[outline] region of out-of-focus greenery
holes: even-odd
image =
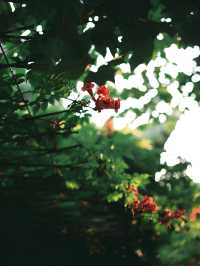
[[[161,126],[159,120],[152,117],[151,123],[136,130],[115,131],[106,127],[100,130],[90,123],[90,111],[88,98],[80,99],[76,86],[77,81],[91,81],[101,85],[108,81],[114,81],[114,76],[119,69],[121,63],[129,63],[133,71],[138,64],[147,63],[159,53],[164,54],[163,49],[174,43],[181,47],[192,45],[200,45],[200,40],[195,27],[200,21],[198,1],[141,0],[137,2],[130,0],[120,2],[111,0],[80,0],[40,1],[16,0],[11,2],[15,8],[13,13],[9,2],[3,0],[0,4],[0,39],[1,43],[0,60],[0,140],[1,144],[0,165],[0,207],[9,211],[2,214],[2,231],[6,230],[7,234],[3,235],[4,251],[9,250],[9,256],[16,254],[16,248],[7,239],[19,237],[17,246],[29,247],[32,252],[36,244],[24,241],[23,228],[19,234],[15,221],[15,214],[9,214],[17,210],[17,217],[21,215],[23,221],[27,215],[19,212],[20,207],[30,211],[34,226],[43,226],[50,236],[53,231],[57,237],[53,246],[66,248],[68,258],[77,263],[79,258],[96,265],[106,263],[133,265],[188,265],[192,263],[198,265],[200,258],[199,243],[199,220],[190,221],[189,216],[191,210],[199,204],[199,187],[184,175],[185,163],[172,168],[160,165],[160,153],[167,138],[175,125],[179,113],[176,109]],[[157,215],[145,214],[133,217],[127,203],[134,197],[127,191],[129,183],[137,186],[141,195],[153,196],[161,211],[168,208],[175,210],[185,208],[185,220],[177,221],[168,227],[160,223]],[[145,112],[154,110],[155,105],[161,101],[169,102],[171,97],[164,86],[159,86],[157,96],[141,109],[131,108],[138,117]],[[104,56],[107,47],[119,56],[94,72],[88,71],[88,66],[96,63],[98,53]],[[144,93],[136,88],[125,89],[120,93],[111,86],[111,92],[122,99],[143,97]],[[154,179],[155,173],[163,167],[167,170],[165,179],[157,183]],[[191,78],[180,74],[177,78],[183,84]],[[161,42],[156,41],[156,36],[162,32],[166,38]],[[148,91],[152,89],[148,79],[144,73],[145,83]],[[196,99],[199,100],[198,82],[194,90]],[[72,93],[77,93],[77,100],[69,100]],[[172,18],[170,23],[160,21],[164,17]],[[64,108],[62,99],[67,99],[70,103]],[[130,74],[123,74],[124,78],[128,78]],[[123,42],[117,41],[122,36]]]

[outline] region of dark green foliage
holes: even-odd
[[[146,214],[133,217],[127,203],[135,197],[126,191],[130,183],[138,187],[141,194],[154,196],[161,208],[184,208],[187,215],[195,205],[199,204],[198,186],[194,185],[184,176],[185,164],[180,165],[173,169],[166,167],[169,178],[159,183],[154,182],[155,172],[161,169],[159,161],[164,142],[170,133],[177,118],[173,115],[162,127],[155,118],[151,124],[141,127],[139,131],[117,132],[106,129],[98,130],[89,123],[90,111],[87,107],[89,99],[70,98],[71,93],[78,93],[76,86],[78,80],[95,82],[99,84],[114,80],[114,75],[120,69],[119,64],[129,61],[132,71],[139,63],[148,62],[159,50],[162,55],[164,48],[175,42],[184,45],[199,45],[200,39],[196,31],[200,18],[198,11],[199,1],[184,1],[146,0],[134,1],[92,0],[28,1],[12,0],[16,9],[13,13],[8,1],[0,1],[0,39],[1,43],[0,56],[0,137],[1,148],[0,159],[0,191],[2,252],[7,259],[7,265],[19,264],[34,265],[79,265],[79,260],[90,265],[114,264],[119,265],[169,265],[173,263],[188,263],[192,257],[199,259],[198,243],[199,237],[198,224],[174,223],[171,232],[159,223],[159,217]],[[132,108],[137,116],[147,111],[152,111],[157,103],[162,100],[169,102],[171,97],[164,87],[159,87],[158,95],[145,105],[143,109]],[[108,46],[113,55],[117,52],[118,56],[94,72],[88,70],[88,64],[95,64],[98,53],[105,55]],[[135,88],[129,90],[125,87],[121,95],[112,87],[111,93],[125,99],[129,97],[140,98],[145,94]],[[155,40],[158,33],[164,33],[165,38],[162,43]],[[27,263],[23,254],[32,257],[36,249],[36,258]],[[171,23],[160,22],[163,16],[173,18]],[[177,79],[183,85],[188,79],[180,74]],[[95,26],[85,31],[87,24],[91,19]],[[151,89],[146,73],[143,74],[147,88]],[[197,82],[194,92],[198,101],[199,95]],[[70,101],[66,108],[63,104],[63,99]],[[42,25],[42,33],[37,30],[37,25]],[[123,75],[128,79],[129,72]],[[122,36],[123,42],[117,39]],[[28,35],[23,33],[29,29]],[[20,255],[24,260],[21,264]],[[153,135],[149,134],[152,129]]]

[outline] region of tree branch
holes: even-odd
[[[85,164],[89,162],[87,161],[85,161],[78,164],[42,164],[40,163],[36,164],[32,164],[26,163],[24,162],[20,164],[19,162],[5,162],[1,161],[2,164],[3,162],[3,166],[17,166],[18,168],[22,167],[26,167],[43,168],[57,168],[55,167],[60,168],[77,168],[77,167],[79,168],[83,166],[83,165],[87,165]]]

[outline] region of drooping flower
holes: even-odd
[[[110,97],[108,97],[100,95],[97,99],[96,104],[96,108],[100,113],[101,111],[101,110],[105,109],[109,106],[111,101]]]
[[[152,198],[154,197],[152,197],[145,195],[141,202],[140,201],[140,205],[139,207],[142,212],[156,212],[158,209],[158,207],[154,199]]]
[[[94,89],[95,85],[93,82],[88,82],[82,87],[82,91],[87,91],[90,95],[93,101],[95,102],[96,108],[99,112],[104,109],[114,109],[116,113],[120,107],[120,99],[113,99],[110,95],[109,88],[104,85],[99,86],[96,92],[98,94],[98,98],[96,99],[94,96],[93,87]]]
[[[176,220],[177,219],[181,218],[184,214],[185,210],[184,212],[184,209],[179,209],[175,211],[174,210],[173,216]]]
[[[89,82],[85,84],[82,88],[83,91],[93,92],[93,90],[92,90],[94,86],[95,86],[93,82]]]
[[[108,96],[104,96],[100,95],[97,100],[96,103],[96,109],[100,112],[102,111],[100,110],[107,109],[114,109],[116,113],[120,107],[120,99],[118,99],[116,100]]]
[[[82,91],[87,91],[90,95],[95,102],[96,100],[93,93],[93,89],[95,85],[93,82],[89,82],[87,83],[82,87]]]
[[[173,219],[173,211],[169,209],[167,209],[162,212],[162,216],[160,222],[162,224],[168,224],[169,222],[169,221]]]
[[[163,211],[161,219],[160,223],[161,222],[163,224],[169,224],[170,221],[174,219],[178,219],[183,218],[184,213],[184,209],[179,209],[175,211],[168,209],[167,209]]]

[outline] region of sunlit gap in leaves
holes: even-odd
[[[168,166],[173,166],[183,161],[191,163],[187,167],[185,174],[192,178],[196,182],[200,183],[200,165],[199,160],[200,140],[199,135],[200,137],[200,123],[199,125],[200,117],[200,108],[197,103],[191,106],[189,110],[185,111],[183,115],[182,115],[177,123],[175,128],[166,142],[164,146],[164,151],[161,155],[161,164],[167,163]]]
[[[14,3],[12,2],[8,2],[10,6],[12,12],[15,12],[16,9]]]
[[[198,151],[200,147],[199,137],[200,129],[197,122],[200,118],[200,110],[198,105],[192,92],[194,87],[194,83],[200,82],[200,68],[193,59],[199,57],[200,51],[198,46],[184,48],[178,48],[177,44],[173,44],[164,50],[165,58],[161,57],[159,54],[147,64],[141,64],[135,69],[132,76],[129,76],[129,79],[124,80],[123,77],[118,75],[115,80],[116,84],[115,84],[119,91],[123,91],[123,88],[130,89],[135,88],[141,91],[148,91],[145,95],[138,99],[134,99],[130,97],[126,100],[124,104],[127,108],[136,107],[143,108],[148,101],[148,92],[156,90],[162,86],[166,87],[166,89],[171,96],[172,97],[170,103],[163,101],[159,101],[155,106],[155,110],[151,112],[152,117],[159,119],[160,123],[164,123],[167,119],[167,116],[172,115],[173,109],[177,108],[180,112],[184,113],[181,118],[182,123],[177,123],[177,126],[164,147],[166,151],[161,156],[161,163],[167,163],[169,167],[175,165],[180,162],[179,158],[192,164],[188,166],[185,174],[192,178],[195,182],[200,182],[200,168],[198,162]],[[134,115],[133,111],[128,111],[123,120],[119,122],[120,126],[125,125],[132,129],[138,125],[134,123],[140,119],[135,116],[132,123],[128,123],[131,121],[131,114],[133,119]],[[180,72],[187,76],[189,81],[182,85],[176,80]],[[139,125],[149,123],[151,119],[147,119],[148,113],[141,115]],[[147,88],[144,84],[144,80],[142,74],[145,71],[151,88]],[[158,77],[155,77],[155,68],[159,68],[159,73]],[[158,40],[161,40],[165,37],[161,34],[158,35]],[[114,118],[114,128],[117,123],[118,118]],[[158,172],[155,177],[156,181],[159,181]],[[155,98],[152,92],[149,97],[149,101],[151,97]],[[185,112],[186,108],[190,111]],[[163,175],[164,170],[160,172]]]
[[[166,103],[162,101],[157,104],[155,110],[151,113],[154,118],[160,117],[160,122],[166,122],[167,115],[171,115],[174,108],[177,108],[182,114],[177,123],[175,129],[171,134],[164,146],[164,151],[161,155],[161,164],[166,164],[169,166],[173,166],[184,161],[190,163],[186,170],[185,174],[191,178],[196,182],[200,182],[200,174],[199,157],[198,152],[200,148],[200,143],[199,139],[200,131],[200,127],[198,122],[200,119],[200,108],[192,93],[195,83],[199,82],[200,78],[200,69],[194,60],[195,58],[199,57],[200,51],[198,46],[184,48],[179,48],[174,44],[164,50],[166,58],[162,58],[159,56],[154,60],[154,64],[160,67],[159,80],[160,85],[164,84],[167,90],[172,97],[170,104]],[[180,85],[176,79],[179,73],[183,73],[188,77],[186,84]],[[166,170],[164,168],[155,174],[155,179],[157,182],[165,178]],[[159,35],[159,40],[162,40],[163,36]],[[171,80],[165,75],[171,76]],[[162,114],[162,121],[161,121],[161,116]]]
[[[25,37],[23,36],[27,36],[32,32],[28,29],[24,31],[23,32],[20,36]]]
[[[197,153],[200,148],[200,143],[198,140],[200,129],[197,122],[200,118],[200,110],[193,93],[194,84],[200,81],[200,69],[195,60],[200,54],[200,50],[199,46],[180,48],[174,43],[164,49],[163,53],[159,52],[147,63],[140,64],[133,71],[128,63],[124,63],[118,66],[115,76],[114,82],[108,81],[107,84],[110,88],[116,89],[119,94],[125,90],[137,90],[144,93],[141,97],[137,98],[131,96],[121,101],[121,108],[116,116],[114,110],[105,110],[99,113],[90,109],[91,117],[91,122],[95,124],[99,128],[103,127],[108,119],[113,117],[113,128],[116,130],[122,130],[126,129],[133,130],[142,125],[151,123],[153,119],[158,119],[161,124],[165,123],[170,116],[173,115],[174,110],[182,115],[175,129],[171,134],[164,147],[164,151],[161,155],[161,164],[165,163],[171,166],[180,162],[179,157],[192,164],[188,167],[185,173],[195,181],[200,181],[198,174],[200,171],[198,164],[198,155]],[[96,63],[90,67],[90,71],[97,72],[100,66],[105,65],[117,55],[112,55],[108,47],[105,57],[98,53]],[[76,88],[77,92],[73,92],[69,97],[73,99],[81,99],[85,97],[81,89],[83,82],[79,81]],[[170,95],[171,99],[169,102],[162,100],[158,100],[158,91],[162,88]],[[183,85],[177,80],[180,73],[186,77],[186,81]],[[142,111],[151,101],[154,105],[154,110]],[[157,41],[162,41],[165,37],[161,32],[157,37]],[[64,107],[66,107],[72,102],[69,100],[63,100]],[[141,115],[137,116],[133,109],[137,109],[141,111]],[[159,181],[159,174],[156,174],[156,181]],[[128,78],[123,75],[129,73]],[[120,116],[123,112],[124,116]]]
[[[12,14],[13,13],[14,13],[16,9],[16,8],[13,2],[8,2],[10,6]],[[26,3],[22,3],[21,6],[23,8],[24,8],[28,5]]]
[[[40,35],[43,35],[43,29],[42,25],[37,25],[36,30]]]

